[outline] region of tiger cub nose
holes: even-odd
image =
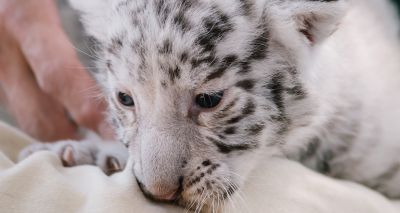
[[[168,186],[168,185],[161,182],[155,183],[148,186],[146,186],[138,181],[139,185],[139,186],[143,193],[148,197],[156,201],[165,201],[163,202],[173,201],[177,199],[182,190],[182,183],[183,177],[179,178],[179,184],[172,186]]]
[[[152,197],[153,196],[156,200],[165,201],[173,201],[177,198],[178,194],[178,189],[174,189],[167,192],[155,190],[153,191],[154,190],[149,191]]]

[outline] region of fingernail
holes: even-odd
[[[74,150],[72,146],[71,145],[66,145],[62,151],[61,159],[63,166],[68,167],[74,166],[75,164],[75,162],[73,154]]]
[[[112,157],[108,157],[106,161],[107,170],[106,173],[108,175],[110,175],[114,173],[122,170],[122,169],[119,162],[116,158]]]

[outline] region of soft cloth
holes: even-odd
[[[145,199],[138,188],[133,176],[129,170],[109,177],[103,174],[98,168],[91,166],[80,166],[72,168],[64,168],[56,156],[48,152],[37,153],[20,163],[16,164],[17,154],[25,145],[36,142],[7,125],[0,123],[0,206],[1,212],[38,212],[42,213],[53,212],[158,212],[183,212],[180,208],[153,203]],[[229,212],[315,213],[400,213],[400,206],[398,202],[390,201],[375,192],[357,184],[332,179],[313,172],[295,162],[279,159],[269,159],[258,170],[253,173],[242,191],[234,196],[224,211]]]

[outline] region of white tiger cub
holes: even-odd
[[[239,189],[250,172],[257,169],[256,164],[267,155],[278,155],[299,161],[311,168],[331,176],[360,182],[392,198],[400,198],[400,50],[398,24],[387,2],[379,0],[191,0],[71,0],[72,5],[82,12],[82,21],[88,34],[96,40],[98,45],[98,71],[94,73],[109,103],[110,117],[118,134],[118,139],[129,146],[132,173],[146,196],[157,201],[170,202],[187,207],[210,203],[227,199]],[[53,149],[72,162],[80,162],[76,144],[67,143],[68,147],[30,147],[23,153],[38,149]]]

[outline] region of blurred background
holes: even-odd
[[[85,36],[82,26],[79,20],[78,13],[72,9],[69,5],[67,0],[56,0],[63,27],[73,45],[78,48],[77,53],[80,59],[85,67],[93,67],[92,61],[90,57],[86,54],[90,52],[90,39]],[[8,123],[16,127],[16,123],[12,116],[8,113],[4,106],[0,105],[0,120],[6,121]]]

